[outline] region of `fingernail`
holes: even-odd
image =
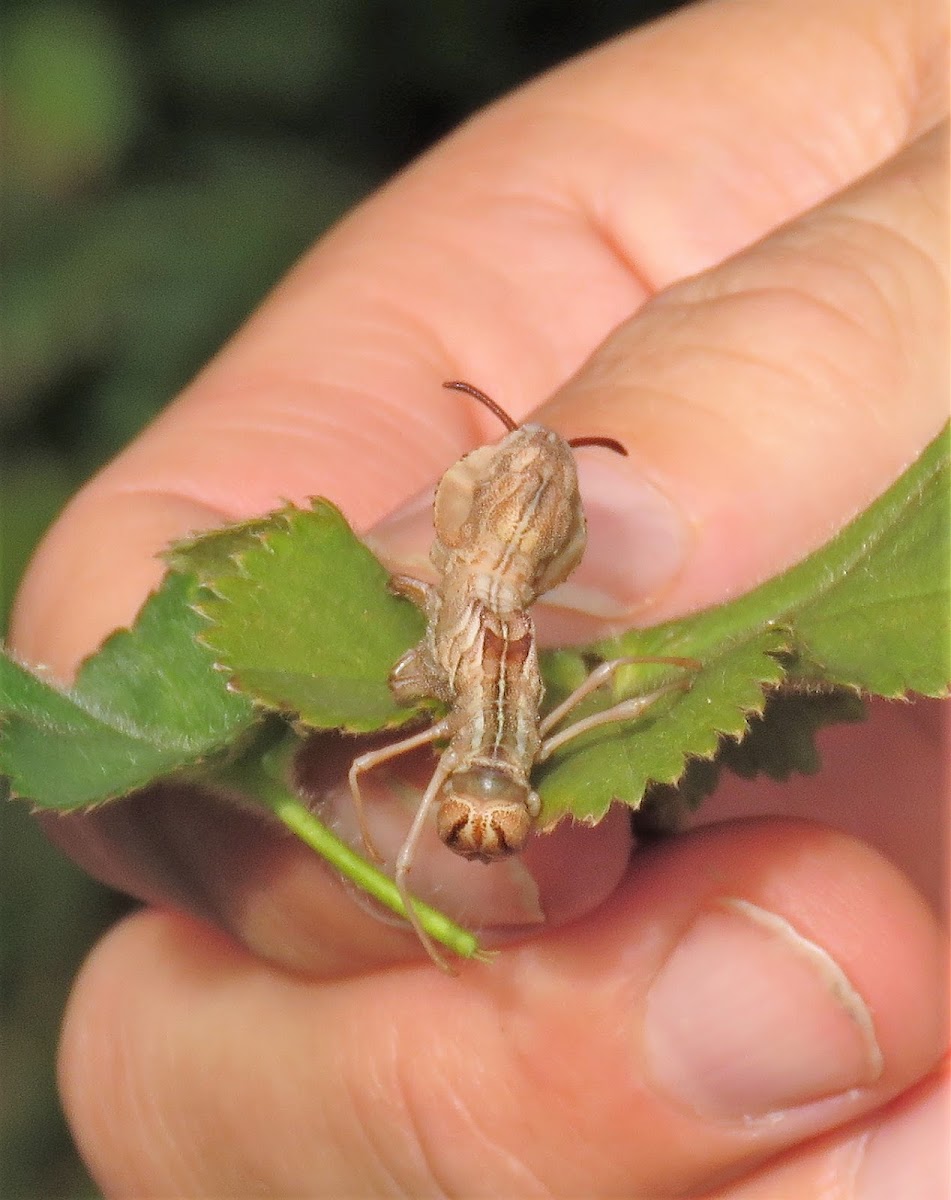
[[[588,526],[588,543],[582,563],[571,578],[545,595],[545,606],[566,609],[607,621],[621,619],[658,596],[671,584],[686,563],[691,537],[688,524],[669,499],[639,475],[629,461],[599,449],[579,449],[577,457],[580,488]],[[426,490],[377,525],[365,540],[390,570],[430,579],[434,576],[428,557],[433,537],[433,489]]]
[[[802,936],[786,919],[741,899],[730,899],[700,916],[686,932],[652,985],[648,996],[644,1036],[648,1068],[658,1089],[701,1116],[723,1120],[761,1117],[873,1083],[882,1071],[882,1059],[869,1009],[842,969],[822,947]]]
[[[581,564],[573,576],[546,595],[545,604],[569,609],[605,620],[618,620],[655,599],[673,582],[686,563],[691,535],[687,523],[668,497],[639,475],[630,461],[594,448],[578,451],[579,482],[588,528],[588,544]]]
[[[435,488],[430,487],[414,496],[405,504],[382,520],[363,536],[364,542],[392,573],[400,573],[432,581],[436,577],[428,556],[434,537],[433,512]]]

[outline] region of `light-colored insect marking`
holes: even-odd
[[[423,640],[398,660],[390,675],[390,689],[402,704],[433,696],[448,705],[448,715],[428,728],[391,745],[360,755],[351,765],[349,781],[367,850],[378,859],[365,820],[358,779],[364,772],[416,748],[439,741],[446,743],[396,861],[395,880],[416,933],[436,964],[448,969],[415,915],[407,880],[422,830],[435,804],[438,834],[450,849],[465,857],[489,862],[522,850],[541,804],[529,781],[532,768],[577,735],[603,724],[632,719],[679,682],[618,704],[552,733],[577,705],[628,663],[649,662],[696,668],[694,660],[678,658],[623,658],[598,665],[580,687],[543,719],[539,714],[543,691],[530,607],[539,597],[566,579],[580,562],[587,538],[572,446],[601,445],[626,455],[624,448],[610,438],[566,439],[537,423],[519,426],[488,397],[470,385],[455,380],[443,386],[472,395],[497,415],[509,431],[498,444],[474,449],[446,472],[437,489],[434,508],[435,539],[429,556],[440,577],[436,586],[400,574],[391,578],[390,587],[422,608],[428,622]]]

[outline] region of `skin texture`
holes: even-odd
[[[470,378],[522,420],[529,412],[566,436],[602,434],[622,441],[630,458],[578,451],[592,546],[552,626],[562,636],[662,619],[734,596],[805,555],[881,492],[939,430],[947,411],[946,6],[905,0],[724,0],[691,8],[576,61],[492,107],[369,201],[316,247],[178,401],[74,500],[41,548],[23,587],[13,633],[17,651],[66,677],[107,631],[129,620],[160,571],[152,555],[170,537],[318,492],[332,497],[362,529],[379,522],[474,445],[499,436],[490,416],[440,391],[442,379]],[[68,1011],[60,1060],[63,1100],[81,1150],[108,1196],[492,1196],[939,1197],[945,1194],[945,955],[940,923],[946,780],[940,704],[876,705],[869,724],[826,733],[824,774],[784,786],[728,783],[703,816],[711,825],[629,859],[624,815],[535,842],[526,857],[551,926],[454,979],[439,976],[405,932],[377,923],[309,857],[254,818],[177,794],[48,824],[52,837],[97,874],[156,903],[110,932],[85,964]],[[432,537],[424,504],[376,529],[394,564],[413,574]],[[463,904],[483,866],[460,862],[442,877],[441,902]],[[340,749],[315,754],[314,780],[336,778]],[[467,919],[493,920],[481,892]]]

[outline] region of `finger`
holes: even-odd
[[[44,814],[40,819],[49,838],[103,883],[159,906],[173,906],[211,922],[256,953],[285,968],[323,979],[426,957],[410,927],[373,904],[306,847],[258,814],[206,791],[165,783],[85,814]],[[632,838],[628,810],[617,805],[594,830],[565,823],[552,835],[532,840],[523,854],[491,865],[466,862],[440,843],[433,828],[427,832],[411,876],[411,891],[477,933],[485,948],[550,927],[556,927],[598,907],[612,894],[627,868]],[[390,875],[425,782],[417,775],[393,794],[368,785],[365,795],[374,808],[371,829]],[[337,801],[336,811],[318,810],[338,834],[363,849],[346,783],[346,765],[337,749],[336,764],[317,762],[322,785]]]
[[[841,1200],[887,1200],[899,1196],[941,1199],[948,1194],[951,1183],[947,1153],[948,1072],[940,1070],[880,1112],[781,1157],[748,1180],[704,1196],[704,1200],[798,1200],[803,1196],[821,1196],[833,1179]]]
[[[155,425],[76,499],[50,534],[23,586],[13,628],[21,653],[65,676],[106,633],[129,620],[160,572],[152,554],[175,535],[317,492],[331,496],[363,528],[442,472],[472,442],[473,418],[465,406],[447,403],[434,384],[449,376],[471,376],[522,415],[554,390],[651,291],[712,265],[873,167],[943,113],[944,8],[936,3],[868,2],[828,5],[819,0],[769,0],[754,9],[728,2],[692,7],[557,71],[477,119],[347,220],[310,255],[236,340]],[[644,538],[648,543],[659,500],[643,480]]]
[[[142,915],[112,934],[88,963],[71,1001],[60,1062],[64,1100],[78,1143],[104,1192],[117,1195],[431,1195],[691,1195],[756,1169],[789,1148],[878,1110],[933,1069],[944,1049],[944,1023],[935,999],[943,990],[943,942],[929,911],[893,868],[860,844],[817,826],[752,823],[699,833],[647,853],[609,911],[468,972],[462,982],[411,968],[321,986],[276,972],[192,925],[170,917]]]
[[[568,435],[610,434],[628,449],[626,458],[591,449],[578,453],[590,534],[585,559],[575,576],[545,599],[570,613],[546,628],[552,640],[599,635],[674,616],[734,597],[806,556],[886,488],[947,420],[948,219],[947,208],[947,131],[943,127],[919,140],[861,182],[723,265],[668,290],[616,330],[566,386],[538,412],[538,418]],[[373,544],[396,572],[421,573],[431,534],[427,517],[416,504],[396,513],[374,532]]]
[[[948,765],[951,760],[951,707],[946,702],[917,699],[910,703],[879,700],[871,702],[863,725],[836,725],[821,731],[816,739],[822,763],[822,771],[781,782],[762,778],[747,780],[725,772],[715,795],[705,802],[695,819],[703,825],[756,814],[794,817],[828,823],[880,849],[919,889],[947,925],[948,917],[947,855]]]

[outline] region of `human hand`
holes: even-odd
[[[153,552],[186,530],[267,510],[285,496],[330,495],[360,528],[370,527],[497,428],[437,387],[442,378],[469,377],[521,417],[554,391],[539,418],[568,435],[606,433],[624,442],[628,460],[588,452],[581,466],[592,548],[576,579],[584,613],[560,633],[659,620],[732,597],[805,555],[886,487],[945,419],[944,137],[930,132],[945,116],[943,8],[877,0],[835,6],[763,0],[754,8],[724,1],[688,10],[564,67],[468,124],[327,237],[173,407],[75,500],[41,548],[21,594],[14,634],[20,653],[66,674],[108,631],[128,621],[160,573]],[[474,1194],[798,1196],[815,1194],[832,1174],[849,1196],[930,1194],[943,1135],[935,1069],[943,1049],[941,934],[912,880],[935,897],[939,883],[942,764],[936,705],[879,706],[867,726],[826,735],[827,770],[817,780],[729,785],[705,813],[743,817],[641,853],[629,870],[626,817],[536,840],[529,859],[551,930],[452,981],[438,976],[404,932],[375,923],[302,847],[210,799],[165,792],[48,826],[57,840],[100,877],[194,917],[150,910],[120,925],[92,954],[71,1002],[62,1055],[63,1094],[80,1147],[109,1194],[244,1195]],[[412,563],[432,538],[427,516],[417,508],[382,532],[392,556]],[[449,903],[484,868],[452,861],[443,880]],[[749,818],[768,810],[816,817],[861,839],[797,820]]]

